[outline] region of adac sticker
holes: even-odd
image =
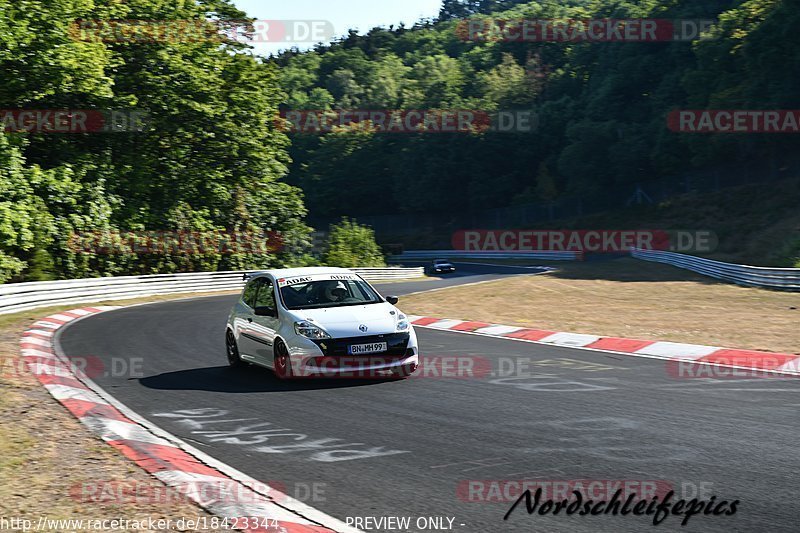
[[[286,278],[281,278],[277,280],[279,286],[283,287],[312,282],[317,281],[338,281],[355,280],[359,278],[354,274],[320,274],[318,275],[305,276]]]

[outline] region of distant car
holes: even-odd
[[[428,273],[432,274],[451,273],[456,271],[455,267],[452,263],[447,260],[437,259],[430,264],[428,268]]]
[[[407,377],[417,370],[419,363],[419,352],[416,334],[407,317],[394,306],[399,298],[391,296],[384,298],[368,283],[350,270],[324,267],[264,271],[250,276],[241,296],[231,311],[227,324],[226,339],[227,356],[231,367],[251,363],[271,369],[282,379],[311,376],[320,377],[350,376],[357,377],[376,376]]]

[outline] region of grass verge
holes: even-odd
[[[624,258],[615,260],[580,263],[561,263],[558,271],[543,275],[517,277],[476,285],[452,288],[404,297],[401,302],[404,312],[418,315],[470,320],[589,334],[714,345],[726,347],[800,354],[800,294],[741,287],[721,282],[670,266]]]

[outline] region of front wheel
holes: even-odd
[[[417,371],[419,365],[414,363],[401,366],[396,368],[391,371],[391,377],[394,379],[404,379],[408,378]]]
[[[294,376],[288,349],[282,340],[276,340],[274,348],[274,372],[277,377],[282,380],[292,379]]]
[[[226,348],[227,358],[230,366],[235,368],[245,365],[240,356],[236,342],[232,331],[228,330],[226,334]]]

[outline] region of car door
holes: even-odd
[[[240,354],[243,360],[251,361],[255,361],[256,343],[252,340],[251,329],[251,325],[255,319],[254,310],[258,289],[261,283],[260,278],[256,278],[249,281],[244,290],[240,301],[237,303],[234,315],[234,325],[235,333]]]
[[[249,325],[249,339],[253,344],[253,353],[258,363],[273,367],[273,346],[280,323],[277,308],[273,283],[269,277],[258,278],[258,285],[253,314],[253,320]],[[255,314],[255,309],[270,310],[275,314],[271,316],[259,316]]]

